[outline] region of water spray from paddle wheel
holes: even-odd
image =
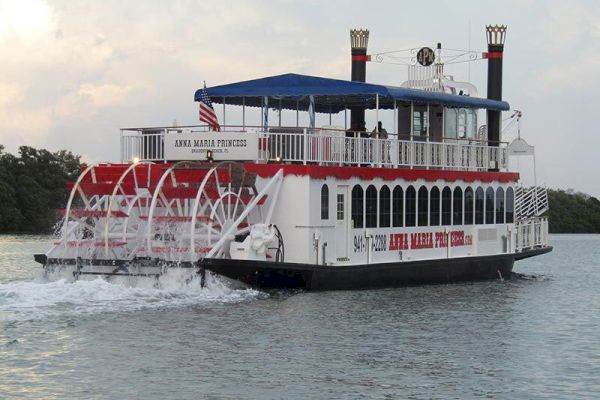
[[[282,178],[281,171],[258,190],[256,175],[247,172],[242,164],[231,162],[214,163],[182,162],[174,164],[156,164],[144,162],[129,165],[117,164],[98,164],[85,168],[77,181],[69,185],[70,195],[64,215],[60,238],[47,254],[48,259],[57,264],[75,265],[78,274],[110,275],[133,275],[151,272],[157,275],[170,266],[194,267],[203,258],[230,258],[230,243],[243,241],[252,229],[268,226]],[[267,211],[263,209],[269,196],[273,196]]]
[[[193,262],[204,257],[229,258],[229,245],[234,239],[248,234],[251,225],[262,222],[264,217],[263,206],[268,196],[259,194],[255,186],[256,176],[248,173],[240,163],[224,162],[215,167],[210,164],[202,164],[183,162],[174,165],[165,172],[154,192],[148,217],[147,244],[147,251],[150,256],[173,262]]]
[[[69,184],[70,194],[66,208],[61,211],[64,217],[60,233],[61,237],[52,252],[54,257],[110,260],[117,259],[127,259],[136,252],[139,235],[145,228],[145,222],[139,217],[146,213],[150,203],[152,186],[162,174],[160,166],[149,163],[139,163],[130,165],[116,164],[97,164],[85,168],[76,182]]]

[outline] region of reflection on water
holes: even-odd
[[[511,280],[362,291],[316,292],[270,292],[231,290],[215,279],[203,290],[195,282],[185,287],[177,275],[157,286],[104,281],[100,279],[71,283],[64,278],[48,282],[35,277],[39,269],[29,255],[46,247],[47,237],[0,237],[0,397],[47,398],[257,398],[551,398],[595,398],[600,391],[599,290],[600,236],[563,235],[553,237],[554,253],[518,262]]]

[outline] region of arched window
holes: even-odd
[[[483,188],[479,187],[476,189],[475,196],[475,224],[483,224],[484,222],[484,193]]]
[[[430,192],[430,220],[429,222],[431,226],[436,226],[440,225],[440,193],[439,188],[433,187]]]
[[[405,219],[406,223],[406,226],[410,227],[411,226],[415,226],[416,222],[416,192],[413,186],[409,186],[406,190],[406,215]]]
[[[496,224],[500,224],[504,223],[504,210],[505,206],[504,201],[504,189],[500,186],[496,191]]]
[[[361,186],[355,185],[352,190],[352,198],[351,213],[353,224],[353,228],[362,228],[363,226],[364,215],[363,214],[363,202],[364,204],[363,195],[363,190]]]
[[[420,186],[418,193],[418,226],[428,226],[429,209],[428,191],[425,186]]]
[[[404,195],[402,187],[396,185],[392,192],[393,197],[392,202],[393,200],[392,217],[392,223],[393,227],[403,227],[403,215],[404,211],[403,209]]]
[[[473,203],[474,199],[472,187],[466,187],[464,195],[464,224],[469,225],[473,224]]]
[[[463,225],[463,193],[461,187],[455,187],[453,194],[453,225]]]
[[[329,191],[328,187],[325,183],[321,189],[321,220],[325,220],[329,219]]]
[[[506,223],[513,223],[514,221],[514,192],[511,186],[506,191]]]
[[[377,227],[378,213],[377,190],[374,185],[369,185],[366,191],[366,228],[373,228]]]
[[[390,200],[390,191],[388,187],[384,185],[380,190],[379,197],[379,227],[390,227],[391,205]]]
[[[449,187],[445,187],[442,191],[442,225],[451,225],[451,219],[452,213],[451,207],[452,195],[451,191]]]
[[[489,187],[486,190],[486,192],[485,197],[486,195],[485,204],[485,223],[488,224],[494,224],[494,192],[493,188]]]

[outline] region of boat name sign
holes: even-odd
[[[165,158],[168,160],[206,160],[209,154],[208,151],[212,152],[212,159],[216,161],[225,160],[256,160],[258,157],[258,133],[236,132],[182,132],[180,133],[171,133],[164,136],[164,142]]]

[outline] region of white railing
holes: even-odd
[[[533,218],[515,223],[516,235],[516,251],[518,252],[529,249],[548,246],[548,219],[544,217],[540,218]]]
[[[536,186],[529,188],[525,188],[521,186],[517,186],[515,192],[515,214],[516,220],[525,220],[534,217],[538,217],[548,210],[549,206],[547,191],[546,187]]]
[[[294,162],[306,164],[387,167],[409,167],[475,171],[492,169],[507,170],[507,151],[505,143],[498,147],[488,146],[482,142],[452,139],[444,142],[436,141],[399,140],[395,138],[375,139],[360,136],[366,132],[349,133],[341,131],[301,128],[274,128],[268,132],[259,132],[259,142],[261,158],[258,162],[278,161],[285,162]],[[150,161],[167,161],[164,157],[164,135],[174,131],[179,131],[187,127],[173,128],[121,130],[121,161],[126,162],[136,159]]]

